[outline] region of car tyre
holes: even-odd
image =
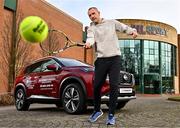
[[[28,103],[27,99],[26,101],[26,96],[24,90],[23,89],[19,89],[16,91],[15,100],[15,105],[17,110],[22,111],[27,111],[29,109],[30,103]]]
[[[84,112],[86,110],[85,97],[85,96],[82,89],[80,85],[76,83],[72,83],[68,85],[67,86],[63,91],[62,97],[62,101],[63,107],[66,112],[70,114],[78,114]]]

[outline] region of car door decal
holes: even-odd
[[[23,78],[23,81],[28,89],[34,89],[34,83],[36,83],[36,78],[30,76],[26,76],[24,80]]]
[[[41,78],[39,78],[40,88],[40,90],[53,90],[53,86],[54,86],[52,82],[52,81],[56,80],[56,76],[58,75],[49,75],[45,76],[41,76]]]

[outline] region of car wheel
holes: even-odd
[[[69,84],[63,91],[62,97],[62,101],[63,107],[66,112],[71,114],[75,114],[84,112],[84,111],[86,108],[85,101],[85,97],[83,93],[82,89],[79,84],[75,83],[71,83],[73,84]]]
[[[28,110],[30,105],[26,99],[25,93],[23,89],[18,89],[15,96],[15,103],[16,109],[20,111],[24,111]]]
[[[121,109],[125,106],[128,101],[120,101],[122,102],[117,102],[116,105],[116,109]],[[106,104],[109,108],[109,103],[107,103]]]

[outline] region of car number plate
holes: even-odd
[[[120,93],[132,93],[132,88],[120,88]]]

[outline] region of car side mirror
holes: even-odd
[[[50,70],[57,71],[59,68],[57,65],[53,64],[49,65],[47,65],[47,69]]]

